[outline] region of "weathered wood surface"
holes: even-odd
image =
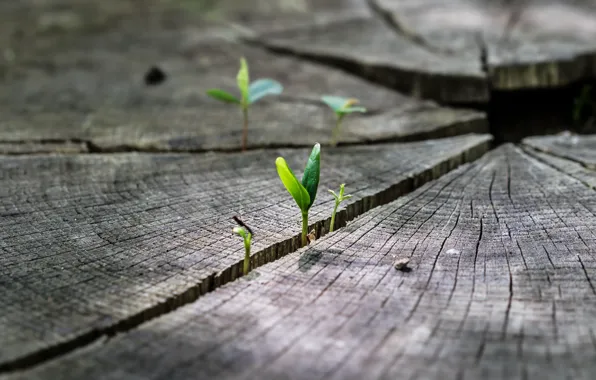
[[[370,0],[391,15],[395,23],[433,47],[460,55],[468,54],[473,41],[480,39],[485,48],[487,73],[492,88],[500,90],[511,90],[525,88],[564,86],[575,81],[594,77],[596,72],[595,56],[596,58],[596,3],[586,0],[573,1],[561,0],[520,0],[508,1],[460,0],[447,2],[436,0],[413,1],[409,0]]]
[[[398,89],[406,93],[450,103],[486,102],[490,96],[489,89],[504,90],[565,86],[576,81],[594,78],[596,74],[596,41],[596,6],[591,1],[525,1],[493,2],[481,0],[460,0],[447,2],[440,0],[362,0],[367,2],[374,11],[369,15],[281,32],[263,33],[257,40],[275,50],[334,64]]]
[[[525,144],[537,150],[574,161],[592,170],[596,170],[596,135],[580,135],[572,134],[567,132],[558,135],[548,136],[531,137],[524,140]]]
[[[262,264],[294,250],[299,246],[300,212],[277,178],[274,161],[278,155],[284,156],[299,175],[309,152],[305,149],[256,151],[243,154],[166,155],[136,154],[0,157],[0,331],[0,370],[29,364],[168,311],[237,276],[243,254],[242,240],[232,234],[232,215],[240,215],[254,230],[253,261]],[[337,189],[342,182],[353,196],[338,216],[339,224],[375,206],[385,203],[464,162],[473,160],[488,150],[490,138],[486,135],[469,135],[460,137],[414,143],[323,149],[320,193],[310,212],[310,222],[319,233],[326,232],[334,200],[326,189]]]
[[[582,182],[587,186],[596,190],[596,174],[593,169],[589,169],[585,166],[577,162],[567,159],[555,156],[551,154],[542,152],[526,144],[523,148],[525,152],[555,169],[571,176]]]
[[[488,84],[482,69],[479,46],[474,45],[469,56],[450,55],[428,49],[397,33],[375,16],[347,19],[327,24],[289,30],[282,32],[264,33],[254,40],[276,51],[289,53],[336,65],[418,97],[435,99],[446,102],[487,102],[489,97]]]
[[[234,92],[240,56],[245,56],[250,63],[252,78],[269,77],[279,80],[286,88],[283,97],[268,99],[254,105],[250,112],[249,147],[302,146],[329,142],[334,121],[333,113],[318,99],[325,94],[358,97],[364,106],[370,109],[370,114],[350,117],[345,120],[340,142],[401,141],[425,137],[435,138],[468,133],[485,133],[487,129],[485,114],[476,111],[442,108],[431,102],[419,101],[351,76],[338,70],[286,57],[280,57],[257,48],[218,39],[193,41],[194,34],[185,30],[161,34],[156,32],[131,36],[122,44],[120,35],[82,35],[71,44],[64,45],[56,44],[42,53],[32,63],[22,62],[17,67],[24,72],[6,79],[0,94],[0,153],[27,153],[26,149],[48,151],[39,144],[75,144],[83,142],[81,150],[108,151],[129,150],[152,151],[183,151],[232,150],[241,148],[242,116],[240,110],[229,104],[222,104],[206,96],[207,89],[219,86]],[[155,64],[166,73],[166,80],[158,86],[145,86],[143,76]],[[50,66],[36,70],[35,65]]]
[[[175,379],[198,378],[237,379],[268,378],[301,379],[563,379],[593,379],[596,368],[596,264],[593,253],[596,248],[596,199],[594,191],[579,181],[530,156],[519,148],[508,144],[390,204],[374,209],[335,233],[319,240],[312,246],[257,269],[258,275],[222,287],[193,303],[124,334],[6,379],[78,378],[95,379]],[[396,271],[392,265],[396,258],[410,257],[410,271]]]

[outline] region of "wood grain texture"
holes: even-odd
[[[247,57],[253,79],[268,77],[279,81],[286,87],[282,97],[266,99],[252,106],[249,115],[249,147],[311,146],[316,140],[324,144],[330,140],[334,119],[333,112],[318,99],[326,94],[358,98],[371,113],[346,117],[340,142],[401,141],[424,137],[435,138],[459,134],[487,132],[486,116],[481,112],[443,108],[431,102],[419,101],[349,75],[338,70],[286,57],[280,57],[257,48],[219,39],[195,40],[192,32],[172,32],[161,34],[143,34],[128,36],[125,44],[115,35],[82,36],[67,47],[58,44],[36,58],[53,69],[41,70],[25,63],[18,67],[29,67],[23,74],[5,81],[6,91],[0,91],[0,142],[38,144],[42,141],[85,141],[94,151],[195,151],[240,149],[243,117],[238,106],[216,102],[205,94],[208,89],[219,87],[237,93],[235,77],[238,70],[240,57]],[[143,76],[155,64],[166,73],[166,81],[156,86],[145,86]],[[97,47],[89,52],[88,45]]]
[[[257,151],[244,154],[162,155],[136,154],[0,157],[0,295],[0,369],[4,370],[34,363],[91,341],[99,336],[128,328],[193,300],[200,295],[238,277],[244,252],[241,240],[232,233],[234,215],[239,215],[255,232],[253,242],[253,265],[261,265],[299,248],[300,212],[278,179],[274,163],[276,156],[283,155],[298,176],[310,151],[298,149]],[[490,138],[483,134],[414,143],[323,149],[320,190],[308,220],[319,236],[327,230],[334,199],[325,189],[337,189],[342,182],[353,196],[338,213],[338,226],[377,205],[383,204],[463,163],[478,157],[488,150]]]
[[[410,0],[370,0],[387,13],[401,31],[417,38],[436,50],[449,51],[458,56],[475,54],[473,41],[481,41],[484,49],[486,70],[492,88],[498,90],[512,90],[528,88],[558,87],[567,85],[576,81],[594,78],[596,71],[596,44],[593,37],[596,33],[596,6],[592,1],[540,0],[496,1],[474,0],[459,0],[446,2],[435,0],[414,1]]]
[[[398,34],[377,17],[357,17],[330,23],[301,28],[280,32],[264,33],[257,37],[255,41],[275,51],[293,54],[338,66],[411,95],[451,103],[471,103],[486,102],[488,98],[488,84],[482,71],[479,46],[474,41],[470,47],[470,54],[466,55],[447,54],[427,49],[408,38]]]
[[[547,136],[540,136],[525,138],[523,143],[537,150],[574,161],[592,170],[596,170],[596,135],[579,135],[566,132],[557,135]]]
[[[315,24],[325,24],[341,18],[366,15],[371,15],[365,0],[249,0],[245,1],[227,0],[211,0],[211,6],[208,13],[209,19],[221,22],[235,27],[240,26],[238,32],[249,30],[256,31],[277,30]]]
[[[62,44],[80,39],[80,35],[91,37],[101,35],[124,35],[128,37],[145,38],[157,32],[168,34],[184,29],[195,32],[199,31],[206,35],[215,33],[233,36],[239,32],[229,25],[237,22],[247,27],[271,29],[278,25],[288,26],[314,22],[323,22],[341,15],[367,14],[368,10],[365,2],[358,0],[245,0],[241,2],[230,0],[112,0],[98,1],[56,0],[48,1],[25,0],[17,2],[4,1],[0,5],[0,46],[11,50],[16,56],[8,55],[13,59],[0,60],[0,67],[15,59],[19,60],[37,49],[50,46],[52,41]]]
[[[394,202],[368,212],[343,229],[317,241],[313,246],[258,269],[258,275],[229,284],[185,307],[110,340],[6,379],[68,378],[105,379],[174,379],[197,378],[239,379],[450,379],[591,379],[596,369],[596,331],[595,250],[596,198],[591,188],[508,144]],[[396,271],[391,263],[398,257],[410,257],[410,272]]]
[[[575,161],[560,157],[534,149],[530,146],[526,145],[522,147],[526,153],[559,171],[573,177],[582,182],[587,186],[593,189],[596,189],[596,175],[593,169],[590,169],[583,165]]]

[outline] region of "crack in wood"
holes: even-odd
[[[86,346],[101,338],[109,338],[132,329],[147,321],[171,312],[186,304],[194,301],[203,295],[225,284],[234,280],[242,275],[243,260],[239,260],[220,272],[212,274],[181,292],[172,295],[157,304],[143,309],[137,313],[121,319],[115,323],[93,329],[61,342],[54,342],[46,347],[4,362],[0,366],[0,372],[10,372],[33,367]],[[488,139],[483,142],[471,146],[465,150],[396,182],[387,188],[376,190],[373,194],[362,196],[337,213],[336,218],[336,225],[340,233],[347,223],[365,212],[386,204],[434,179],[438,178],[465,163],[476,160],[489,150]],[[300,234],[296,235],[255,251],[251,257],[251,268],[257,268],[265,264],[276,260],[300,248]],[[309,226],[309,230],[314,229],[319,237],[327,234],[330,217],[326,217]],[[167,207],[173,207],[178,201],[174,200]]]

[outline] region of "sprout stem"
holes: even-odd
[[[338,207],[341,202],[340,200],[336,199],[335,202],[334,211],[333,209],[331,220],[330,227],[329,231],[330,233],[334,231],[334,227],[336,214]]]
[[[308,241],[307,242],[308,226],[308,210],[302,212],[302,246],[306,246]]]
[[[242,152],[246,151],[247,147],[248,126],[248,121],[249,123],[248,116],[248,107],[243,107],[243,125],[242,146]]]
[[[331,144],[332,146],[336,146],[337,144],[337,138],[339,134],[341,125],[342,117],[343,116],[338,115],[336,119],[336,124],[332,132],[332,137]]]
[[[252,235],[248,232],[247,235],[244,240],[245,254],[243,271],[244,275],[247,275],[250,271],[250,259],[251,241]]]

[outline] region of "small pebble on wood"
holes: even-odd
[[[393,265],[396,270],[405,271],[407,271],[411,270],[407,265],[409,264],[410,260],[409,258],[398,258],[398,259],[394,261]]]

